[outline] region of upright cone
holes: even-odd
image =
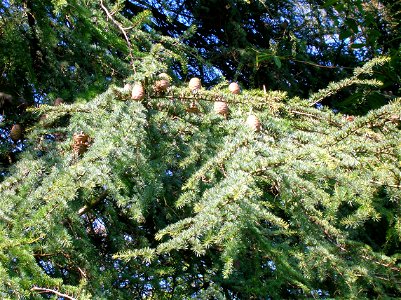
[[[189,80],[189,85],[188,85],[191,90],[192,91],[196,91],[200,89],[201,89],[202,85],[201,87],[201,80],[199,78],[193,77],[195,78],[191,78],[190,82]]]
[[[73,150],[76,156],[81,155],[86,152],[89,147],[90,143],[90,139],[89,135],[86,134],[81,131],[80,133],[75,133],[73,136]]]
[[[22,135],[22,126],[19,124],[14,124],[11,129],[10,132],[10,138],[15,142],[16,142],[21,139]]]
[[[228,106],[226,102],[220,101],[218,101],[214,103],[214,111],[219,114],[225,116],[227,116],[228,112]]]
[[[144,88],[143,87],[141,83],[135,83],[135,84],[132,89],[132,92],[131,99],[138,101],[142,100],[144,98],[145,94]]]
[[[239,83],[233,82],[228,86],[230,87],[228,87],[230,92],[233,94],[240,94],[240,86],[237,84]]]
[[[159,79],[161,80],[157,80],[154,85],[154,91],[158,93],[167,91],[167,90],[170,85],[169,81],[165,79]]]
[[[170,85],[170,79],[169,75],[165,73],[162,73],[157,76],[158,78],[155,83],[153,87],[154,91],[157,93],[161,93],[166,92]]]
[[[252,115],[249,115],[246,121],[246,125],[253,130],[257,132],[260,131],[261,127],[261,124],[259,120],[255,115],[251,114]]]

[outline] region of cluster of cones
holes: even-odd
[[[87,134],[81,132],[73,134],[73,142],[72,146],[75,155],[79,156],[86,152],[90,145],[91,140]],[[167,91],[170,86],[170,79],[169,75],[165,73],[160,73],[153,86],[153,90],[158,94],[161,94]],[[126,83],[124,89],[131,92],[131,99],[138,101],[141,101],[145,96],[145,91],[143,85],[140,83],[136,83],[132,86]],[[214,102],[214,111],[222,116],[227,117],[229,112],[228,105],[225,101],[221,100]],[[10,131],[10,138],[16,143],[23,137],[23,127],[19,124],[14,124]],[[261,131],[261,124],[257,116],[250,114],[246,121],[246,125],[255,131]],[[188,85],[190,90],[194,93],[197,93],[202,87],[201,80],[195,77],[190,80]],[[240,94],[241,92],[240,86],[236,82],[232,82],[227,89],[233,94]],[[188,112],[193,113],[198,113],[199,111],[195,101],[192,101],[187,109]],[[54,106],[58,106],[64,103],[63,98],[57,98],[54,102]],[[47,118],[44,114],[43,118]]]
[[[158,94],[161,94],[167,91],[170,86],[170,79],[169,75],[165,73],[160,73],[158,77],[153,86],[153,90]],[[143,86],[139,81],[132,86],[130,84],[126,84],[124,88],[127,92],[131,91],[131,99],[136,101],[140,101],[144,99],[145,95],[145,90]],[[227,102],[221,100],[214,102],[214,111],[217,113],[227,118],[229,111]],[[261,124],[257,116],[251,113],[246,120],[246,125],[255,131],[261,131]],[[195,77],[191,78],[188,84],[189,89],[195,94],[202,88],[201,80]],[[228,87],[229,91],[233,94],[241,94],[241,89],[237,82],[232,82]],[[187,109],[187,112],[194,113],[198,113],[199,111],[195,101],[192,101]]]
[[[73,141],[72,145],[73,151],[75,156],[79,156],[86,152],[87,151],[89,147],[91,142],[91,138],[88,135],[81,131],[80,133],[75,133],[73,136]],[[9,137],[10,135],[11,140],[15,143],[22,139],[23,135],[23,128],[21,124],[14,124],[11,129]],[[64,102],[62,98],[57,98],[54,102],[54,106],[58,106],[63,104]],[[46,119],[48,115],[44,115],[43,114],[42,119]]]

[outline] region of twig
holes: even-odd
[[[108,191],[106,188],[97,198],[95,201],[90,204],[86,205],[85,205],[78,210],[78,215],[81,216],[87,212],[98,204],[103,200],[105,199],[108,193]]]
[[[134,73],[136,73],[134,63],[134,58],[132,52],[131,42],[130,41],[127,33],[124,27],[117,21],[113,18],[113,16],[104,5],[102,0],[100,1],[100,5],[102,9],[103,9],[108,17],[119,29],[122,33],[123,34],[128,46],[129,50],[129,54],[130,60],[134,70]]]
[[[318,64],[313,62],[303,61],[304,60],[299,60],[289,57],[289,61],[290,60],[301,63],[310,65],[316,67],[322,68],[335,69],[353,69],[352,67],[338,66],[330,66]]]
[[[401,189],[401,185],[389,184],[385,183],[372,180],[369,181],[374,184],[381,185],[389,187],[392,187],[396,188]]]
[[[174,95],[165,95],[161,96],[149,95],[150,96],[147,98],[153,99],[175,99],[183,101],[185,100],[192,101],[196,100],[214,102],[217,100],[205,97],[197,96],[192,96]],[[248,104],[245,102],[237,101],[233,101],[229,100],[231,101],[225,101],[225,102],[229,103],[233,103]]]
[[[87,275],[79,266],[78,269],[80,273],[83,278],[87,278]]]
[[[77,299],[66,294],[61,293],[55,290],[50,289],[46,288],[34,287],[30,290],[33,291],[35,291],[41,293],[51,293],[55,294],[60,297],[62,297],[66,299],[73,300],[77,300]]]
[[[389,268],[394,271],[401,272],[401,268],[396,267],[390,263],[386,263],[378,261],[366,255],[361,255],[361,257],[372,262],[376,264],[384,267]]]
[[[196,100],[201,101],[214,102],[218,101],[218,98],[214,97],[213,99],[211,96],[199,94],[196,97],[194,96],[176,95],[172,94],[174,95],[163,95],[159,96],[155,95],[149,95],[148,98],[153,99],[175,99],[184,101],[185,100],[192,101]],[[242,101],[236,100],[233,98],[226,98],[223,96],[223,101],[229,104],[231,103],[242,104],[250,104],[249,100],[247,101]],[[270,103],[261,101],[256,104],[263,105],[270,105],[268,104]],[[260,98],[262,97],[257,97]]]
[[[299,115],[305,116],[319,120],[325,120],[329,122],[329,123],[338,127],[342,126],[338,123],[332,120],[327,120],[326,118],[315,115],[311,113],[308,113],[295,110],[291,109],[287,110],[291,113]]]

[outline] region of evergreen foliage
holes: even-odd
[[[330,298],[401,297],[400,231],[399,204],[401,197],[400,98],[362,117],[347,118],[326,108],[319,110],[313,107],[314,103],[344,88],[344,81],[335,83],[307,99],[293,98],[282,92],[243,91],[241,95],[232,95],[224,82],[210,90],[193,91],[176,83],[166,92],[155,91],[153,85],[160,70],[156,68],[154,73],[132,75],[145,83],[146,97],[142,102],[130,101],[130,90],[113,86],[89,102],[56,106],[44,105],[29,110],[37,118],[46,115],[27,132],[27,147],[0,185],[0,296],[5,299],[40,299],[44,297],[71,299],[249,299],[315,297]],[[388,59],[379,57],[356,70],[347,84],[378,86],[378,81],[368,80],[373,68],[382,65]],[[75,152],[73,135],[82,132],[90,137],[83,153]],[[262,131],[254,132],[244,122],[251,112],[262,122]],[[230,115],[225,117],[213,112],[213,101],[228,102]],[[157,66],[161,61],[149,57],[148,64]]]
[[[9,0],[0,4],[0,299],[194,299],[401,298],[401,226],[400,211],[401,189],[401,124],[399,18],[399,3],[395,1],[303,1],[220,0],[195,1],[177,0],[155,1],[141,0],[119,1]],[[238,79],[243,89],[237,94],[230,93],[228,86]],[[190,87],[185,86],[192,76],[198,76],[207,88],[201,88],[199,79]]]
[[[375,76],[385,83],[381,91],[391,91],[398,94],[400,88],[398,70],[400,66],[400,4],[396,1],[367,1],[363,0],[347,1],[317,1],[311,0],[287,1],[239,0],[205,0],[201,1],[177,0],[154,1],[144,0],[125,1],[125,13],[130,16],[145,9],[152,11],[153,18],[152,27],[157,31],[170,36],[181,36],[185,43],[199,50],[201,56],[219,70],[227,79],[242,82],[246,88],[260,88],[264,85],[270,90],[285,90],[292,96],[308,97],[311,92],[326,87],[329,82],[341,80],[350,76],[353,68],[379,55],[389,55],[392,59],[392,63]],[[372,94],[345,92],[334,98],[327,99],[327,104],[348,113],[356,114],[367,107],[376,108],[386,103],[387,99],[377,91]],[[214,85],[219,79],[213,69],[192,59],[189,68],[190,74],[202,77],[207,84]],[[187,74],[180,72],[184,79]]]
[[[29,128],[34,122],[32,116],[25,111],[28,106],[53,103],[55,99],[61,97],[67,103],[88,101],[108,88],[109,84],[121,84],[123,80],[132,74],[132,69],[138,69],[137,76],[131,76],[139,81],[156,69],[165,68],[173,63],[186,66],[188,57],[192,57],[187,46],[170,37],[162,36],[146,27],[150,20],[150,12],[145,10],[128,19],[120,11],[123,2],[103,1],[98,2],[82,1],[19,0],[17,1],[1,1],[0,6],[0,141],[0,173],[6,171],[9,165],[16,161],[15,154],[23,148],[23,143],[15,143],[8,137],[14,123],[20,123],[23,129]],[[189,53],[187,57],[177,54],[176,51]],[[173,52],[165,47],[175,45]]]

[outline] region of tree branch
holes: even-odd
[[[401,189],[401,185],[390,184],[382,182],[374,181],[375,180],[370,180],[370,182],[374,184],[379,185],[390,187]]]
[[[73,300],[77,300],[77,299],[66,294],[64,294],[55,290],[50,289],[46,288],[34,287],[30,290],[33,291],[35,291],[39,293],[52,293],[60,297],[62,297],[66,299]]]
[[[96,199],[96,200],[91,203],[92,204],[85,205],[78,210],[78,215],[81,216],[87,212],[98,204],[103,200],[106,198],[108,191],[106,188]]]
[[[287,110],[291,113],[298,115],[304,116],[319,120],[325,120],[329,122],[332,125],[339,127],[342,125],[332,120],[327,120],[326,118],[322,117],[309,113],[304,112],[291,109]]]
[[[102,0],[100,2],[100,5],[103,10],[104,10],[107,16],[118,28],[122,33],[127,43],[129,50],[129,54],[131,65],[132,65],[134,69],[134,73],[136,73],[135,71],[134,62],[134,58],[132,52],[131,42],[130,41],[127,33],[124,27],[117,21],[113,18],[113,15],[115,12],[112,15],[104,5]]]

